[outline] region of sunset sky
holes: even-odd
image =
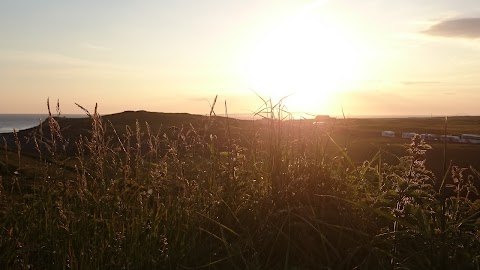
[[[92,109],[97,102],[102,114],[133,110],[144,110],[162,112],[185,112],[203,114],[209,113],[209,104],[218,93],[220,101],[216,110],[220,115],[224,111],[223,104],[226,99],[230,113],[249,113],[258,109],[262,101],[257,95],[275,100],[289,96],[285,101],[288,111],[336,115],[344,111],[346,115],[480,115],[480,6],[477,0],[425,0],[341,1],[261,0],[147,1],[113,0],[108,1],[0,0],[0,113],[45,113],[46,99],[59,100],[64,113],[83,113],[73,103]]]

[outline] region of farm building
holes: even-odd
[[[480,135],[474,134],[462,134],[461,137],[462,141],[469,143],[476,144],[480,144]]]
[[[437,137],[439,137],[435,134],[421,134],[421,138],[424,140],[437,140]]]
[[[381,134],[383,137],[395,137],[395,132],[391,131],[382,131]]]
[[[416,134],[417,133],[411,132],[404,132],[406,133],[402,133],[402,138],[406,138],[410,139],[414,137]]]
[[[461,138],[459,136],[449,135],[442,135],[438,138],[442,141],[446,140],[448,142],[461,142]]]

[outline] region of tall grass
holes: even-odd
[[[370,160],[359,165],[352,162],[348,155],[348,143],[341,147],[329,135],[335,127],[335,121],[321,128],[301,119],[294,121],[281,102],[274,104],[268,99],[256,113],[265,119],[251,123],[254,129],[234,132],[232,119],[215,117],[216,98],[204,123],[175,127],[163,126],[158,130],[152,130],[150,124],[137,121],[135,125],[118,129],[118,125],[104,121],[95,106],[93,114],[79,105],[91,122],[89,132],[73,141],[62,133],[61,119],[52,115],[48,103],[49,119],[28,139],[36,145],[37,161],[22,155],[21,139],[16,137],[14,149],[5,142],[2,152],[0,191],[0,264],[2,268],[79,269],[226,269],[479,269],[479,202],[475,182],[480,176],[474,168],[452,167],[451,174],[439,180],[425,166],[425,153],[431,148],[417,136],[406,147],[406,155],[393,164],[383,164],[381,151]],[[327,151],[329,145],[337,145],[337,151]],[[71,155],[68,149],[74,146],[75,154]],[[57,102],[57,117],[61,111]]]

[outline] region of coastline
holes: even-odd
[[[15,131],[19,131],[35,127],[47,119],[48,114],[0,114],[0,134],[11,133],[15,130]],[[74,118],[87,117],[83,114],[65,114],[60,117]]]

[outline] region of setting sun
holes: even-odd
[[[331,102],[335,94],[346,89],[353,83],[361,77],[362,65],[362,49],[343,29],[326,19],[312,13],[303,13],[279,24],[259,38],[251,50],[248,61],[248,78],[251,88],[255,91],[276,100],[289,95],[286,104],[293,110],[317,110],[321,107]]]

